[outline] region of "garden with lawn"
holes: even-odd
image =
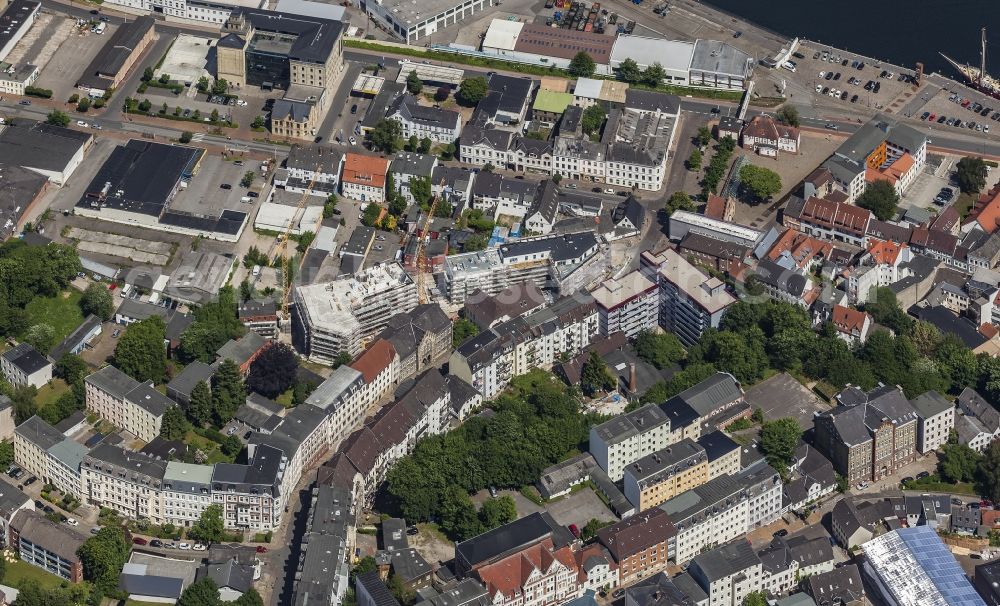
[[[53,343],[59,343],[83,322],[84,318],[79,304],[83,294],[75,290],[68,290],[55,297],[36,297],[29,302],[25,308],[28,327],[40,324],[47,324],[53,328]]]
[[[56,575],[21,560],[16,560],[12,562],[6,562],[6,569],[3,578],[3,584],[8,586],[17,588],[27,584],[34,584],[46,589],[52,589],[60,586],[65,581]]]

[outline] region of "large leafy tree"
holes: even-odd
[[[114,305],[112,296],[110,291],[102,285],[97,283],[91,283],[85,291],[80,301],[80,305],[84,314],[93,314],[105,321],[109,320],[112,316],[114,312]]]
[[[650,331],[642,331],[637,335],[634,346],[637,356],[659,369],[666,368],[686,357],[686,352],[677,337],[671,333],[657,333]]]
[[[459,318],[454,322],[453,329],[453,346],[456,347],[468,338],[479,333],[478,325],[464,318]]]
[[[224,537],[224,525],[221,506],[216,503],[207,507],[202,513],[198,521],[194,523],[188,533],[188,536],[198,541],[205,543],[217,543]]]
[[[627,83],[632,84],[639,82],[642,77],[642,72],[636,61],[631,58],[626,58],[620,65],[618,69],[618,75],[621,80]]]
[[[767,201],[781,190],[781,182],[779,174],[767,168],[748,164],[742,167],[739,173],[741,184],[741,190],[748,199],[755,202],[760,201]]]
[[[760,433],[761,441],[760,445],[763,452],[772,466],[784,475],[788,465],[792,460],[797,445],[802,435],[802,429],[794,418],[788,417],[764,422]]]
[[[955,441],[950,441],[943,447],[938,463],[938,471],[942,479],[949,482],[972,482],[975,478],[982,456],[966,444],[960,444]]]
[[[192,390],[190,397],[190,401],[186,410],[187,416],[190,421],[198,427],[202,427],[211,422],[212,416],[212,395],[207,381],[199,381]]]
[[[490,499],[483,503],[478,513],[483,531],[489,530],[511,522],[517,519],[517,514],[516,505],[513,499],[509,496],[505,495],[494,499]]]
[[[689,195],[682,191],[677,191],[672,194],[665,204],[665,210],[668,216],[669,216],[678,210],[693,212],[695,210],[695,206]]]
[[[590,134],[599,132],[603,124],[606,117],[606,113],[604,109],[601,105],[592,105],[585,109],[583,113],[581,123],[584,134]]]
[[[592,395],[601,391],[610,391],[616,387],[617,381],[608,368],[606,363],[595,350],[591,350],[581,372],[581,387],[586,395]]]
[[[661,85],[666,76],[666,72],[660,63],[656,62],[647,67],[642,73],[641,82],[648,86],[655,87]]]
[[[415,70],[411,70],[406,79],[406,85],[407,89],[411,94],[416,95],[422,91],[423,83],[417,74]]]
[[[478,76],[463,80],[460,85],[456,97],[461,103],[471,106],[477,104],[481,99],[485,97],[488,91],[488,83],[484,77]]]
[[[894,216],[899,202],[899,197],[893,185],[888,181],[880,179],[868,184],[857,200],[856,205],[869,210],[880,220],[888,220]]]
[[[236,363],[229,359],[225,359],[219,366],[212,380],[213,421],[220,427],[231,421],[238,407],[245,403],[246,394],[242,375]]]
[[[294,383],[299,361],[289,346],[283,343],[276,343],[264,350],[251,365],[247,385],[250,390],[270,398],[274,398],[289,389]]]
[[[237,316],[237,294],[231,286],[221,288],[217,300],[207,303],[194,311],[195,321],[181,334],[181,354],[184,361],[199,360],[207,364],[214,361],[217,350],[229,340],[241,337],[247,331]]]
[[[981,192],[985,186],[988,174],[988,168],[982,157],[964,157],[956,164],[956,178],[962,192],[973,194]]]
[[[994,440],[987,449],[979,465],[980,483],[980,493],[986,496],[994,502],[1000,502],[1000,440]]]
[[[373,149],[388,154],[394,153],[399,150],[402,134],[402,127],[398,121],[391,119],[381,119],[369,133],[368,137]]]
[[[119,339],[114,352],[115,365],[124,373],[139,381],[151,381],[157,383],[163,380],[166,369],[165,325],[160,316],[153,316],[144,320],[131,324]]]
[[[81,545],[78,552],[83,568],[84,578],[93,583],[106,593],[117,592],[120,573],[129,556],[131,546],[124,533],[122,528],[114,526],[108,526],[101,529]]]
[[[593,58],[585,51],[580,51],[574,56],[569,65],[568,70],[571,75],[575,77],[589,77],[593,75],[596,68],[596,64]]]
[[[161,423],[160,436],[167,440],[179,440],[183,438],[187,430],[187,421],[184,414],[178,406],[169,406],[164,413]]]
[[[219,606],[221,602],[217,585],[210,577],[206,577],[193,583],[186,588],[177,602],[177,606]]]
[[[786,104],[779,109],[776,115],[779,121],[794,127],[798,127],[800,124],[800,116],[798,110],[795,106]]]
[[[88,367],[81,357],[75,354],[66,353],[56,363],[53,370],[56,376],[63,379],[66,383],[71,385],[85,377],[88,371]]]

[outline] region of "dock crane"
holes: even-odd
[[[416,267],[417,275],[418,298],[419,304],[427,304],[426,274],[430,272],[427,271],[426,248],[426,243],[429,238],[429,234],[430,226],[436,211],[440,199],[444,194],[446,179],[442,178],[440,182],[441,194],[433,196],[417,245]]]

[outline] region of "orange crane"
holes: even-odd
[[[431,223],[437,208],[438,203],[440,199],[440,195],[434,195],[418,240],[417,249],[416,267],[417,275],[418,297],[419,303],[423,304],[427,303],[426,275],[429,271],[426,259],[426,243],[429,238],[429,232]],[[443,196],[446,181],[443,177],[440,182]]]

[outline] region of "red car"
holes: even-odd
[[[580,532],[576,524],[569,524],[568,528],[575,538],[580,536]]]
[[[257,546],[256,549],[256,553],[260,554],[267,553],[268,551],[267,547],[261,546]]]
[[[935,121],[936,119],[936,114],[933,113],[932,112],[928,118],[928,121]]]
[[[148,540],[144,538],[140,537],[135,537],[134,536],[133,541],[134,544],[144,546],[148,544]]]

